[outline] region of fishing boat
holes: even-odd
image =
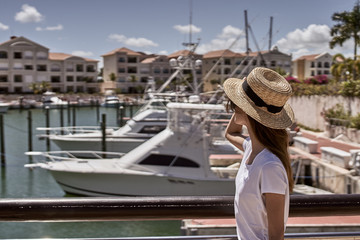
[[[56,108],[69,105],[68,104],[68,102],[63,100],[59,97],[57,95],[55,92],[47,91],[43,93],[42,98],[42,102],[44,107]]]
[[[223,111],[224,105],[177,103],[171,103],[167,105],[169,118],[166,129],[127,153],[85,152],[78,151],[72,152],[67,151],[51,152],[28,152],[27,155],[42,157],[48,160],[25,165],[32,168],[37,167],[48,170],[64,191],[69,193],[88,196],[174,196],[227,195],[232,196],[234,192],[234,179],[228,174],[217,174],[211,167],[209,163],[209,156],[214,153],[221,152],[232,146],[228,143],[219,144],[213,133],[223,126],[213,121],[213,116]],[[88,153],[88,157],[79,158],[75,155]],[[236,168],[232,170],[226,172],[236,172]]]

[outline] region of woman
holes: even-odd
[[[234,112],[226,130],[226,138],[239,149],[244,151],[243,158],[236,178],[235,213],[238,238],[242,240],[269,239],[283,239],[289,210],[289,194],[292,190],[293,182],[290,160],[288,152],[288,137],[286,128],[291,126],[294,118],[294,114],[291,108],[286,102],[292,93],[291,86],[281,75],[267,68],[255,68],[250,73],[247,78],[242,80],[234,78],[227,79],[224,83],[224,90],[229,100],[227,107]],[[242,126],[246,126],[249,137],[242,135]]]

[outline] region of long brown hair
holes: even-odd
[[[288,150],[288,134],[286,129],[275,129],[267,127],[260,123],[255,120],[248,115],[250,126],[253,130],[256,138],[271,152],[277,156],[281,161],[287,173],[288,180],[290,192],[292,192],[294,184],[289,153]],[[227,111],[231,110],[234,111],[236,106],[231,100],[229,100],[226,107]]]

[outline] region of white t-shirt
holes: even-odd
[[[248,137],[243,144],[244,150],[243,160],[242,161],[236,177],[236,191],[234,205],[238,239],[245,240],[254,240],[259,239],[263,240],[268,239],[268,228],[267,215],[263,193],[275,193],[285,195],[284,224],[284,228],[285,230],[289,209],[289,191],[287,175],[282,163],[279,158],[268,150],[266,148],[258,154],[251,165],[246,164],[247,161],[252,151],[251,141]]]

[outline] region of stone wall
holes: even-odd
[[[322,131],[326,131],[326,125],[322,113],[326,110],[333,107],[338,103],[342,104],[346,111],[350,110],[352,115],[354,116],[360,113],[360,98],[351,98],[339,96],[294,96],[289,99],[289,103],[292,107],[295,113],[295,117],[297,122],[303,125],[313,129],[317,129]]]

